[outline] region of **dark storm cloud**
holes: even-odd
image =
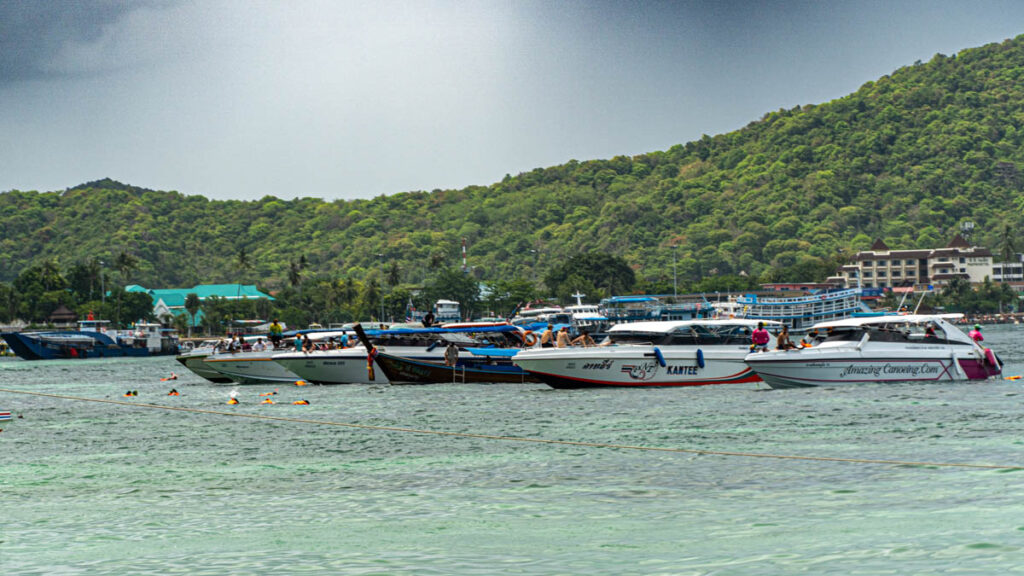
[[[53,65],[54,61],[68,44],[86,44],[98,40],[103,34],[106,27],[117,22],[135,10],[146,7],[172,4],[169,0],[130,2],[122,0],[48,0],[44,1],[22,0],[0,1],[0,86],[22,81],[74,74],[73,70],[60,70]]]

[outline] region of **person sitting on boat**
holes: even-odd
[[[975,324],[973,329],[968,334],[975,343],[979,343],[985,340],[981,332],[981,324]]]
[[[314,348],[313,344],[308,335],[303,334],[302,337],[302,351],[306,353],[313,352]]]
[[[563,348],[571,346],[571,342],[569,336],[568,329],[565,325],[559,331],[557,335],[556,342],[556,348]]]
[[[936,338],[935,325],[930,323],[925,327],[925,338]]]
[[[588,332],[584,330],[579,336],[571,341],[572,346],[577,346],[590,347],[596,345],[594,341],[590,336]]]
[[[266,350],[266,346],[262,337],[260,337],[252,347],[253,351],[261,352]]]
[[[555,338],[553,330],[553,324],[548,323],[547,328],[542,333],[540,339],[540,343],[541,347],[545,348],[554,347],[554,342]]]
[[[751,351],[757,351],[762,352],[767,351],[768,344],[770,341],[770,335],[764,327],[764,323],[759,321],[758,328],[752,332],[752,340]]]
[[[781,329],[781,331],[777,337],[777,344],[776,349],[781,350],[788,350],[796,348],[796,345],[791,341],[788,326],[784,324]]]

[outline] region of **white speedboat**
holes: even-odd
[[[370,330],[366,332],[378,352],[417,361],[443,362],[445,348],[450,341],[463,349],[488,345],[510,347],[521,343],[526,338],[521,330],[504,322],[485,322],[456,324],[427,328],[403,328],[387,330]],[[280,352],[273,355],[273,360],[289,371],[310,382],[321,384],[390,383],[384,371],[376,362],[372,374],[368,367],[368,355],[365,346],[358,345],[354,347],[306,352]]]
[[[752,332],[757,328],[759,321],[741,319],[719,320],[697,320],[636,322],[612,326],[607,333],[608,340],[592,347],[536,348],[521,351],[514,356],[513,362],[553,388],[679,386],[748,383],[760,380],[743,361],[750,349]],[[769,328],[779,323],[763,322]]]
[[[212,369],[238,383],[245,384],[278,383],[293,383],[303,378],[274,361],[274,355],[286,351],[287,348],[275,349],[272,348],[260,351],[247,351],[212,354],[203,360],[204,366]],[[342,337],[343,331],[308,331],[286,332],[284,343],[292,342],[297,334],[305,335],[316,344]]]
[[[772,388],[788,388],[814,386],[830,386],[869,382],[928,382],[974,380],[986,379],[1001,373],[1001,363],[990,349],[981,347],[948,320],[961,315],[890,315],[847,319],[815,324],[809,334],[815,336],[810,347],[750,354],[746,359],[747,364]]]
[[[188,369],[199,376],[209,381],[216,383],[227,383],[233,381],[229,377],[208,366],[204,362],[205,359],[214,353],[218,340],[208,340],[197,346],[176,356],[176,360]]]

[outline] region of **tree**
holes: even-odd
[[[568,301],[572,293],[581,287],[571,285],[570,281],[574,276],[592,281],[596,288],[602,289],[609,295],[627,294],[636,284],[635,272],[623,258],[604,252],[588,252],[570,257],[564,266],[552,267],[545,276],[544,282],[562,301]]]
[[[1000,244],[999,253],[1001,261],[1004,265],[1004,271],[1003,278],[1006,278],[1005,264],[1013,262],[1016,258],[1017,249],[1016,248],[1016,242],[1014,230],[1010,223],[1004,222],[1000,235]]]
[[[437,275],[425,285],[424,291],[431,303],[441,299],[451,299],[459,302],[461,311],[466,317],[473,317],[478,305],[480,294],[479,283],[471,276],[456,268],[449,267],[439,271]]]
[[[186,296],[184,306],[190,317],[190,321],[188,327],[188,337],[191,337],[191,330],[195,323],[195,318],[201,306],[201,301],[199,297],[196,293],[188,293]]]

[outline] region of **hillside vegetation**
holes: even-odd
[[[153,191],[104,180],[57,192],[10,191],[0,194],[0,280],[11,282],[23,269],[49,260],[65,268],[94,258],[111,263],[123,251],[138,259],[130,281],[154,287],[240,281],[273,290],[285,286],[302,257],[307,275],[363,281],[372,277],[408,285],[425,283],[440,270],[461,265],[461,240],[466,238],[472,274],[481,280],[514,279],[538,282],[573,255],[601,252],[620,257],[634,269],[639,290],[672,292],[674,255],[681,290],[706,275],[740,275],[763,279],[816,280],[831,272],[842,254],[867,247],[876,236],[893,248],[943,246],[964,220],[976,223],[974,242],[997,250],[1021,224],[1021,168],[1024,156],[1024,35],[1015,39],[909,65],[834,101],[773,112],[739,130],[635,157],[577,161],[511,176],[489,186],[393,194],[368,200],[332,201],[312,198],[217,201],[176,192]]]

